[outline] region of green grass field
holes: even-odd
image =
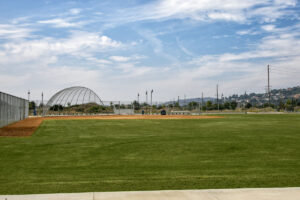
[[[20,138],[0,138],[0,194],[48,193],[67,192],[112,191],[143,190],[224,188],[265,187],[281,187],[300,186],[300,115],[227,115],[222,119],[165,120],[75,120],[65,121],[51,120],[45,121],[32,136]]]

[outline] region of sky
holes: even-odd
[[[139,92],[141,100],[145,98],[145,91],[154,90],[153,99],[157,101],[166,101],[184,97],[189,98],[200,97],[202,92],[207,98],[216,96],[216,85],[219,84],[219,94],[229,95],[256,92],[265,92],[267,81],[267,65],[270,65],[270,78],[272,88],[286,88],[300,85],[300,2],[296,0],[151,0],[79,0],[75,1],[47,0],[1,0],[0,5],[0,91],[27,98],[27,90],[31,91],[31,99],[40,99],[43,91],[45,99],[49,99],[55,93],[62,89],[73,86],[85,86],[96,92],[102,100],[108,101],[117,100],[127,101],[136,99]]]

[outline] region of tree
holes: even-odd
[[[219,109],[222,110],[224,109],[224,104],[220,103],[219,105]]]
[[[248,102],[248,103],[244,106],[248,109],[252,107],[252,104]]]
[[[62,105],[54,104],[56,105],[54,105],[49,109],[53,111],[58,111],[63,110],[63,109]]]
[[[286,103],[286,107],[285,105],[287,111],[294,111],[293,103],[292,100],[288,99]]]
[[[93,106],[89,108],[88,108],[87,112],[92,113],[98,113],[100,109],[100,106],[95,105]]]
[[[274,104],[264,103],[263,106],[265,108],[270,107],[274,108]]]
[[[281,101],[280,100],[278,107],[280,110],[286,109],[285,108],[285,106],[283,102]]]
[[[34,101],[30,101],[29,104],[29,109],[32,110],[36,108],[36,105]]]
[[[226,109],[230,109],[230,103],[229,102],[225,102],[224,105],[225,110]]]
[[[188,104],[188,109],[191,110],[195,109],[198,105],[198,103],[193,101]]]
[[[212,105],[211,109],[214,110],[218,110],[218,104],[216,103]]]
[[[211,101],[207,101],[206,104],[206,109],[208,110],[212,109],[212,102]]]
[[[135,110],[139,110],[140,109],[140,105],[138,101],[134,101],[133,104]]]
[[[112,110],[114,107],[114,106],[113,102],[110,102],[110,106]]]
[[[232,101],[230,104],[231,109],[234,110],[235,110],[237,106],[237,102],[236,101]]]

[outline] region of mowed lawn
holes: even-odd
[[[300,115],[246,115],[227,115],[221,119],[147,120],[46,120],[32,136],[19,138],[0,138],[0,194],[48,193],[69,192],[146,190],[222,188],[284,187],[300,186]]]

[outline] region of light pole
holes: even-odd
[[[28,103],[30,100],[30,90],[28,90]]]
[[[147,113],[147,109],[148,105],[147,106],[148,102],[148,91],[146,91],[146,111]]]
[[[41,105],[42,107],[42,117],[44,115],[44,111],[43,98],[44,94],[43,96],[43,91],[41,95],[42,99]]]
[[[152,100],[153,88],[151,91],[151,116],[152,114]]]
[[[138,92],[137,98],[138,104],[139,102],[139,96],[140,96]]]

